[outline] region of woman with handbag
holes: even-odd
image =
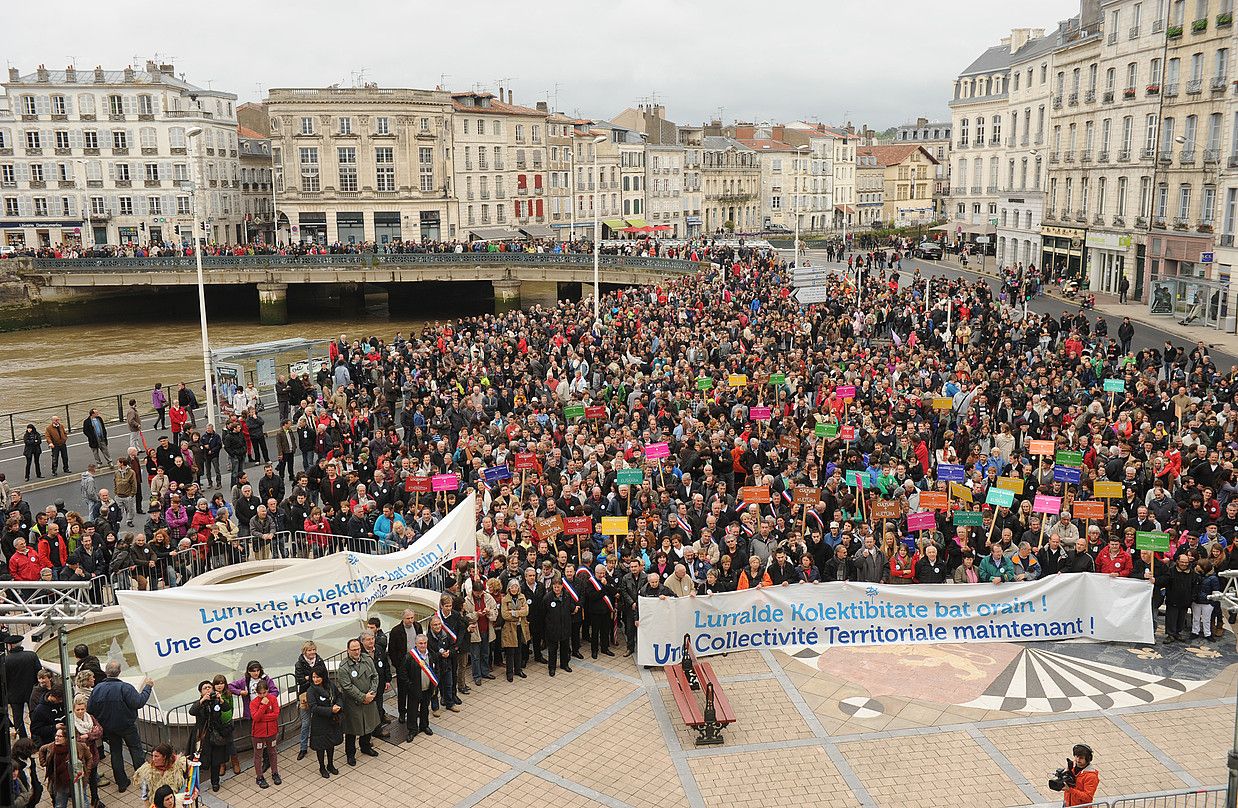
[[[505,656],[507,681],[512,682],[515,676],[527,678],[523,668],[522,648],[529,638],[529,629],[527,621],[529,606],[526,598],[521,590],[521,581],[514,576],[508,581],[507,591],[502,600],[501,611],[503,619],[502,636],[501,642]]]
[[[85,769],[90,792],[90,808],[103,808],[104,804],[98,797],[99,780],[97,766],[99,746],[103,733],[102,727],[87,711],[88,696],[80,693],[74,697],[73,708],[73,719],[75,732],[78,742],[87,747],[95,763]],[[89,669],[82,672],[89,673]]]
[[[334,766],[334,751],[343,741],[343,733],[341,712],[343,708],[343,695],[322,669],[315,667],[310,672],[311,683],[306,695],[312,717],[310,731],[310,746],[315,750],[319,763],[320,775],[324,778],[340,774],[339,770]]]
[[[212,791],[219,792],[221,771],[228,761],[227,749],[232,735],[232,726],[230,722],[225,724],[223,717],[224,707],[213,683],[207,679],[199,683],[200,699],[189,708],[189,713],[196,718],[196,739],[202,771],[209,772]]]

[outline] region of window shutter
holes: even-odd
[[[46,95],[34,96],[36,112],[40,115],[50,114],[50,97]]]
[[[137,110],[136,97],[129,95],[122,95],[122,108],[125,116],[137,114]]]
[[[70,95],[65,95],[64,100],[65,114],[71,116],[75,114],[74,106],[75,107],[74,97]]]
[[[107,163],[108,177],[109,181],[115,181],[116,173],[115,164],[110,161]]]
[[[79,149],[83,148],[83,135],[81,129],[72,129],[70,132],[70,144],[72,149]]]
[[[20,215],[25,216],[31,215],[32,211],[32,198],[25,196],[18,196],[18,210]]]
[[[18,182],[28,182],[30,173],[28,164],[19,161],[16,165],[16,178]]]

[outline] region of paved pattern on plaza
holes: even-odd
[[[1061,805],[1045,783],[1076,741],[1087,741],[1097,750],[1104,796],[1221,785],[1233,724],[1238,658],[1229,633],[1221,642],[1167,648],[1070,643],[834,649],[807,660],[778,652],[748,652],[710,659],[738,716],[721,747],[696,747],[678,715],[662,670],[644,671],[622,656],[574,662],[574,672],[549,678],[541,665],[528,668],[529,678],[509,685],[501,676],[474,689],[460,711],[431,720],[436,734],[407,743],[378,743],[380,756],[351,769],[337,759],[342,775],[321,780],[313,755],[297,763],[295,741],[281,755],[284,785],[259,791],[249,770],[225,781],[222,792],[203,798],[208,808],[284,806],[354,805],[361,795],[395,807],[433,803],[456,808],[508,808],[513,805],[604,806],[611,808],[715,808],[796,803],[833,808]],[[1131,689],[1143,694],[1100,709],[1089,698]],[[975,705],[986,698],[1005,700],[1005,710]],[[109,789],[109,806],[133,803]],[[392,727],[393,741],[403,740],[403,728]]]

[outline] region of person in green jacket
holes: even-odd
[[[1000,542],[994,542],[991,547],[991,553],[983,559],[979,567],[978,577],[981,582],[991,582],[996,584],[1013,581],[1014,577],[1014,569],[1010,559],[1005,556]]]

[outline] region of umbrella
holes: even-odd
[[[622,229],[621,232],[630,233],[634,233],[643,232],[643,229],[640,227],[633,226],[629,226]]]
[[[672,229],[670,225],[662,224],[652,226],[652,229],[656,231],[659,230],[668,230]]]

